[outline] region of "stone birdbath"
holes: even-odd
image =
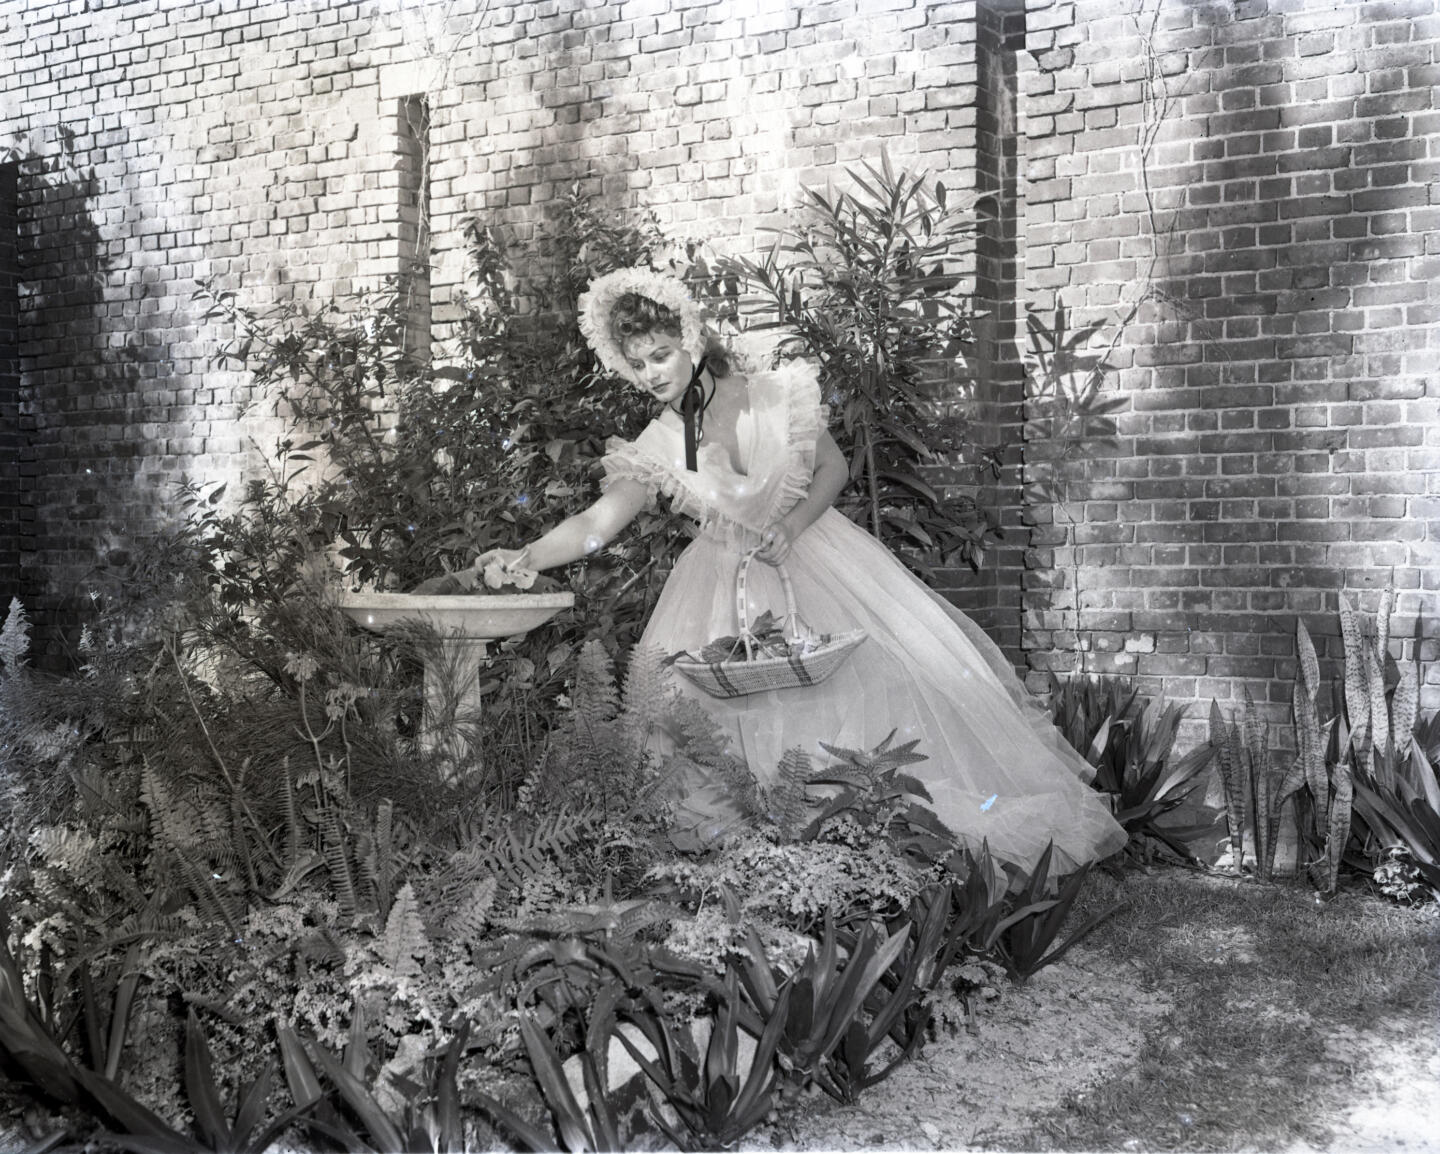
[[[447,754],[452,765],[458,765],[469,753],[478,767],[479,750],[471,750],[453,729],[445,733],[437,722],[449,713],[443,705],[453,695],[456,717],[477,717],[482,705],[481,673],[490,641],[525,634],[574,604],[573,593],[463,595],[383,592],[343,592],[338,599],[341,610],[362,627],[382,633],[403,622],[421,624],[439,635],[442,659],[426,663],[424,673],[425,716],[420,743],[428,750]]]

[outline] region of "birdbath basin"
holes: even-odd
[[[426,749],[448,753],[454,765],[469,753],[478,764],[479,750],[469,750],[452,728],[439,724],[442,717],[478,717],[482,702],[481,673],[489,641],[524,634],[575,603],[572,593],[473,595],[432,595],[383,592],[343,592],[338,599],[341,609],[360,626],[381,633],[402,622],[422,624],[435,632],[440,640],[442,660],[426,662],[424,674],[425,717],[421,740]],[[447,700],[455,703],[454,713],[445,707]]]

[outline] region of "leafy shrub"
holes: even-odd
[[[786,335],[782,355],[810,357],[820,365],[822,392],[840,415],[836,439],[849,461],[854,488],[836,506],[883,541],[920,573],[930,572],[930,560],[958,557],[977,568],[997,531],[985,513],[966,492],[940,485],[931,466],[952,465],[965,446],[963,351],[969,341],[969,300],[962,290],[957,258],[973,225],[950,201],[943,183],[893,169],[887,156],[880,165],[847,172],[853,190],[831,194],[802,188],[800,220],[777,235],[776,243],[763,258],[721,260],[711,287],[732,311],[765,319],[752,327],[780,328]],[[754,294],[741,301],[741,286]]]
[[[1130,836],[1127,852],[1146,860],[1155,844],[1165,846],[1184,861],[1197,859],[1190,843],[1212,830],[1216,820],[1177,822],[1182,807],[1200,812],[1195,797],[1205,786],[1216,751],[1212,744],[1204,743],[1182,756],[1175,756],[1175,744],[1184,707],[1152,700],[1136,705],[1137,694],[1123,679],[1112,677],[1070,677],[1062,682],[1052,676],[1050,703],[1053,721],[1068,742],[1097,769],[1091,785],[1108,796],[1113,814]]]
[[[1233,858],[1237,866],[1241,863],[1245,832],[1249,831],[1260,878],[1270,878],[1284,805],[1293,798],[1297,837],[1308,878],[1320,892],[1335,892],[1346,860],[1365,862],[1368,875],[1380,868],[1381,884],[1411,895],[1409,870],[1434,894],[1440,895],[1440,778],[1430,741],[1438,726],[1418,716],[1420,668],[1416,659],[1397,661],[1393,685],[1388,677],[1389,621],[1394,601],[1394,589],[1386,589],[1373,621],[1365,617],[1341,593],[1339,613],[1344,650],[1341,709],[1321,723],[1319,659],[1303,620],[1296,623],[1297,674],[1292,693],[1293,757],[1277,766],[1268,731],[1248,693],[1240,717],[1227,722],[1212,702],[1211,741],[1219,750]]]
[[[525,639],[501,646],[500,668],[470,742],[485,751],[484,771],[445,776],[420,740],[419,664],[435,655],[420,632],[380,638],[350,628],[327,595],[343,579],[403,588],[493,544],[515,544],[588,502],[607,432],[633,433],[645,416],[638,397],[602,393],[590,354],[574,331],[575,294],[596,272],[651,256],[662,242],[652,224],[602,214],[573,193],[557,226],[519,260],[547,264],[533,296],[543,320],[514,291],[511,254],[492,229],[469,230],[476,290],[449,365],[417,358],[408,348],[407,317],[396,293],[378,294],[308,313],[288,305],[260,316],[214,286],[206,290],[211,314],[236,326],[225,356],[247,366],[293,421],[270,458],[271,471],[235,495],[205,484],[184,492],[189,523],[177,539],[138,559],[105,616],[92,623],[78,679],[42,682],[23,667],[24,619],[17,605],[0,631],[0,759],[3,759],[8,827],[0,1049],[61,1100],[130,1136],[119,1144],[252,1146],[291,1121],[338,1143],[454,1148],[489,1137],[458,1088],[531,1077],[536,1108],[507,1116],[528,1126],[548,1101],[566,1144],[617,1144],[632,1133],[598,1107],[579,1121],[568,1111],[549,1060],[583,1052],[612,1022],[675,1041],[647,1077],[675,1083],[669,1106],[656,1106],[677,1142],[735,1141],[772,1103],[816,1081],[846,1100],[920,1044],[931,994],[951,960],[993,948],[1006,930],[1054,907],[1017,909],[964,859],[904,770],[914,745],[837,751],[838,765],[817,772],[793,753],[764,791],[698,704],[664,687],[658,655],[634,651],[617,686],[611,650],[636,638],[679,540],[666,516],[644,514],[644,552],[623,543],[570,573],[577,610]],[[892,411],[886,437],[927,409],[920,369],[929,294],[954,289],[896,265],[908,295],[882,350],[903,354],[909,367],[874,385],[925,403]],[[760,1032],[776,1055],[757,1080],[736,1077],[739,1035]],[[907,228],[939,228],[937,207],[904,179]],[[882,500],[891,530],[906,522],[902,484]],[[275,1049],[292,1102],[271,1102]],[[869,442],[867,465],[894,465],[889,448]]]

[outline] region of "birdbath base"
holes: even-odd
[[[481,764],[480,750],[468,743],[454,720],[474,726],[482,709],[482,672],[486,662],[488,641],[522,635],[575,604],[572,593],[484,595],[426,595],[364,592],[340,594],[339,606],[353,620],[367,629],[381,633],[402,623],[421,624],[439,636],[441,649],[440,659],[426,662],[424,676],[424,714],[419,744],[427,751],[441,755],[450,778],[467,762],[477,774]]]

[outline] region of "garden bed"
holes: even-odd
[[[981,1011],[973,1031],[943,1032],[909,1065],[852,1107],[815,1098],[745,1143],[752,1150],[1116,1150],[1426,1151],[1440,1149],[1432,1112],[1440,1090],[1440,1042],[1435,1033],[1440,965],[1440,919],[1433,904],[1411,910],[1353,889],[1322,905],[1304,888],[1272,887],[1185,871],[1092,878],[1085,905],[1123,899],[1131,904],[1086,942],[1023,986],[1005,985]]]

